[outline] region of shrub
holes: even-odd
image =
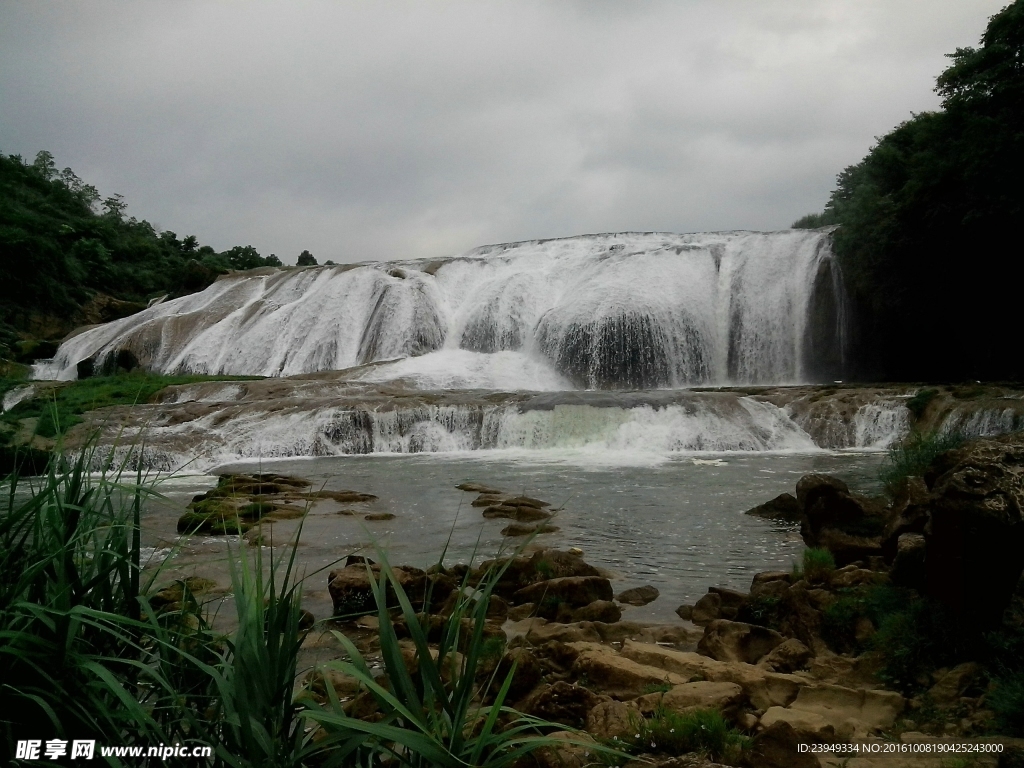
[[[802,567],[803,577],[810,582],[819,582],[827,580],[836,567],[834,559],[830,551],[822,548],[809,548],[804,551]]]
[[[936,457],[945,452],[961,446],[966,440],[965,436],[957,432],[944,432],[935,431],[930,433],[913,432],[897,445],[890,449],[886,462],[880,470],[879,477],[890,496],[894,494],[901,481],[910,476],[921,476]]]
[[[967,643],[967,637],[939,604],[929,600],[918,599],[910,602],[905,609],[891,613],[883,618],[871,642],[871,647],[879,653],[883,663],[878,678],[895,689],[911,692],[930,685],[929,673],[935,669],[956,663],[963,656]]]

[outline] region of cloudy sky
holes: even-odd
[[[129,213],[219,249],[247,243],[292,263],[302,248],[336,262],[447,255],[487,243],[624,230],[688,231],[781,228],[824,204],[838,171],[863,157],[875,138],[914,113],[937,107],[933,81],[956,46],[976,45],[987,19],[1009,0],[614,0],[350,2],[0,2],[0,151],[31,156],[45,148],[105,194],[125,194]]]

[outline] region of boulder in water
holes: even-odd
[[[771,520],[793,523],[802,522],[803,508],[795,496],[788,493],[783,493],[771,500],[748,510],[745,514]]]
[[[658,598],[660,594],[658,588],[648,585],[625,590],[616,595],[615,599],[621,603],[634,606],[643,606],[652,602]]]

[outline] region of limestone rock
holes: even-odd
[[[705,633],[698,645],[698,652],[719,661],[740,662],[755,664],[784,641],[783,636],[774,630],[765,627],[720,619],[711,622],[705,629]]]
[[[709,587],[708,594],[717,594],[721,600],[719,613],[721,618],[728,619],[736,619],[739,613],[746,603],[748,599],[748,595],[738,591],[722,587]]]
[[[928,578],[926,558],[926,540],[923,534],[907,532],[900,535],[897,544],[897,549],[890,574],[893,585],[910,588],[922,592],[926,591]]]
[[[578,622],[587,621],[596,622],[600,622],[609,624],[617,622],[621,619],[621,609],[613,602],[605,600],[598,600],[589,604],[571,611],[571,622]]]
[[[610,651],[594,649],[580,654],[573,666],[573,671],[577,676],[585,675],[587,680],[599,690],[619,698],[631,698],[641,695],[652,686],[667,684],[672,686],[690,682],[687,678],[661,668],[646,665]]]
[[[793,675],[770,672],[760,667],[738,662],[729,663],[714,660],[696,653],[679,651],[647,643],[639,643],[628,640],[623,643],[621,656],[642,665],[652,667],[676,674],[687,682],[698,680],[707,680],[715,682],[732,682],[740,685],[748,699],[755,708],[765,710],[772,706],[787,706],[793,702],[800,688],[808,683],[806,679]]]
[[[644,606],[654,601],[660,594],[658,588],[648,585],[625,590],[615,596],[615,600],[621,603],[634,606]]]
[[[677,712],[681,712],[694,708],[714,708],[724,712],[730,712],[740,705],[745,698],[742,687],[735,683],[729,682],[697,681],[674,686],[664,693],[651,693],[640,697],[633,702],[643,715],[653,714],[657,708],[661,708]]]
[[[701,627],[721,617],[722,600],[720,595],[710,592],[698,600],[691,610],[690,620]]]
[[[853,689],[835,685],[818,684],[802,687],[789,708],[818,714],[835,727],[837,735],[847,737],[858,734],[858,725],[862,723],[868,731],[890,728],[904,709],[905,701],[901,695],[893,691]]]
[[[791,673],[805,668],[813,656],[812,652],[805,644],[794,638],[789,638],[777,646],[759,661],[757,665],[771,671],[783,673]]]
[[[630,732],[635,728],[635,724],[638,716],[635,710],[618,701],[608,700],[598,704],[587,713],[586,720],[586,731],[595,737],[602,740],[610,740]]]
[[[594,759],[587,742],[594,741],[585,733],[579,733],[568,731],[560,731],[548,735],[551,738],[566,742],[564,746],[544,747],[532,753],[531,757],[538,768],[585,768],[593,765]]]
[[[685,604],[678,607],[675,612],[683,621],[692,621],[692,614],[694,606]]]

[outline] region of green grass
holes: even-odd
[[[24,418],[37,418],[36,434],[49,438],[57,437],[82,420],[82,414],[98,408],[117,405],[131,405],[149,402],[156,393],[168,386],[209,381],[251,380],[259,377],[213,376],[186,375],[176,376],[157,375],[137,370],[110,376],[93,377],[56,387],[47,387],[42,383],[38,396],[22,402],[0,416],[0,424],[16,425]],[[8,378],[0,380],[0,393],[24,384],[24,380]]]
[[[836,567],[834,559],[829,550],[820,548],[810,548],[805,550],[803,554],[802,571],[803,576],[808,582],[819,583],[827,580]]]
[[[960,447],[967,439],[959,433],[941,433],[936,431],[929,433],[913,432],[897,445],[889,450],[887,460],[880,470],[879,477],[888,493],[893,496],[903,479],[912,476],[922,476],[933,460],[942,453]]]
[[[712,708],[702,708],[680,713],[659,707],[649,720],[636,715],[632,719],[633,733],[620,737],[620,742],[633,753],[652,753],[676,756],[692,753],[701,754],[716,762],[724,761],[730,764],[738,764],[749,740],[731,727],[719,711]]]

